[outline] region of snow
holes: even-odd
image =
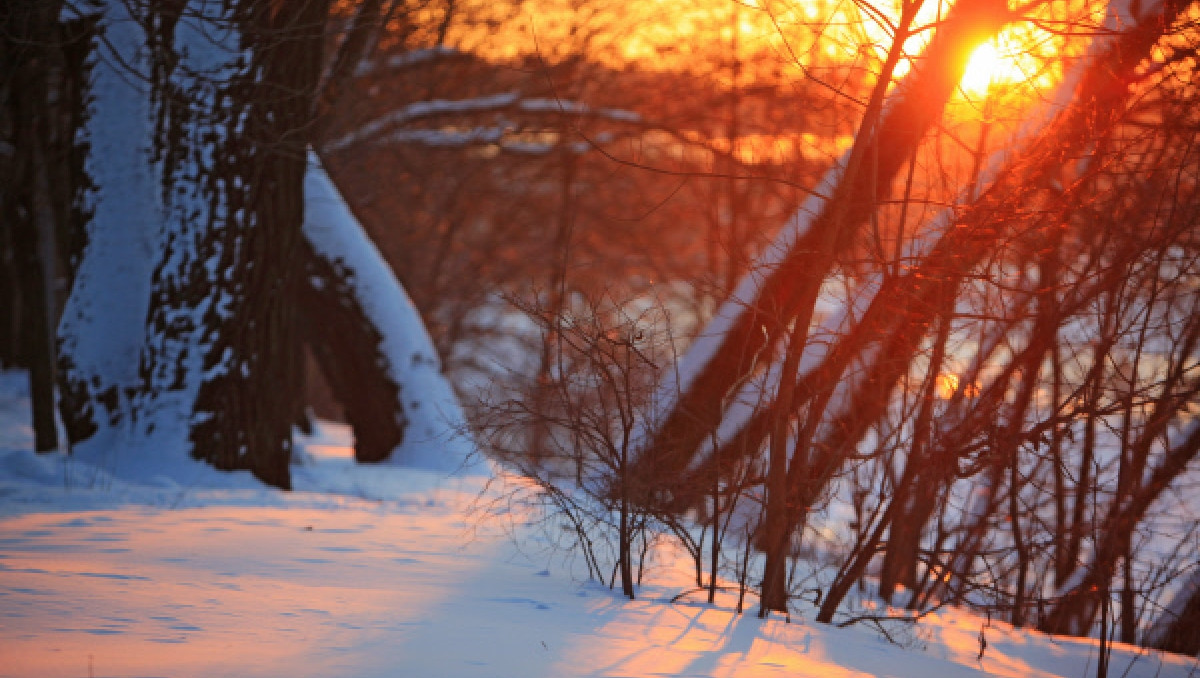
[[[176,453],[157,484],[116,479],[105,468],[56,454],[32,454],[23,374],[0,371],[0,677],[115,676],[438,676],[443,678],[513,676],[814,676],[1088,676],[1095,670],[1096,644],[1091,640],[1054,639],[947,608],[914,626],[887,625],[894,644],[868,624],[841,629],[811,622],[804,603],[791,622],[732,613],[732,596],[720,597],[713,607],[686,596],[676,604],[665,602],[691,586],[687,560],[665,553],[653,564],[635,602],[578,575],[570,559],[548,553],[542,531],[522,523],[519,510],[495,517],[479,509],[498,492],[484,479],[388,466],[354,465],[346,428],[325,423],[303,444],[292,493],[265,488],[243,473],[219,473]],[[1112,675],[1171,678],[1196,672],[1196,660],[1115,645]],[[980,629],[989,643],[978,660]]]
[[[644,120],[638,112],[628,110],[608,108],[594,109],[584,102],[555,98],[540,98],[535,97],[520,100],[519,109],[529,112],[541,112],[560,113],[578,115],[593,115],[597,117],[620,122],[639,123]]]
[[[325,149],[329,151],[339,151],[377,136],[387,129],[405,124],[411,121],[437,115],[497,110],[513,105],[517,100],[519,95],[515,91],[460,100],[440,100],[422,101],[409,104],[365,124],[360,128],[326,144]]]
[[[389,56],[382,64],[388,69],[401,69],[416,65],[459,56],[463,56],[463,52],[448,46],[441,45],[432,47],[416,49],[406,52]],[[376,63],[371,61],[363,61],[355,68],[355,77],[362,77],[372,74],[376,69]]]
[[[376,138],[375,144],[420,144],[432,147],[454,148],[480,144],[499,144],[510,130],[507,126],[504,127],[477,127],[467,130],[437,130],[429,129],[401,130]]]
[[[461,129],[393,129],[413,122],[433,117],[504,110],[513,107],[532,113],[545,112],[592,116],[617,122],[641,123],[641,116],[635,112],[608,108],[595,109],[579,101],[538,98],[521,99],[519,92],[512,91],[458,100],[437,99],[411,103],[376,118],[324,145],[323,150],[330,152],[344,151],[361,143],[388,144],[418,143],[438,147],[451,147],[482,143],[498,143],[507,151],[533,155],[546,153],[556,148],[554,144],[542,144],[503,141],[505,136],[516,130],[516,124],[502,120],[496,125]],[[591,150],[590,143],[573,144],[573,151],[580,154]],[[600,142],[605,133],[596,135]]]

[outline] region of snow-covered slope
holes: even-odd
[[[222,474],[184,459],[152,484],[115,480],[105,469],[54,455],[39,457],[30,452],[20,374],[0,373],[0,676],[321,676],[381,677],[758,676],[1092,676],[1097,650],[1092,641],[1053,639],[949,609],[914,628],[889,627],[897,646],[871,627],[835,629],[797,615],[791,623],[733,614],[731,597],[710,606],[693,601],[665,602],[690,585],[685,561],[661,561],[649,571],[639,601],[628,602],[606,587],[579,579],[566,559],[547,557],[537,531],[511,527],[513,515],[494,517],[473,509],[487,481],[390,466],[358,466],[350,458],[348,431],[326,424],[304,447],[292,494],[247,483],[248,474]],[[1197,673],[1196,661],[1117,646],[1111,675],[1173,677]],[[989,643],[979,659],[980,628]]]

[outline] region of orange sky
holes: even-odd
[[[463,25],[449,36],[452,43],[492,58],[505,59],[538,52],[551,62],[567,54],[585,52],[595,59],[617,63],[635,59],[644,67],[722,70],[720,65],[729,60],[736,25],[738,54],[743,60],[761,54],[785,63],[809,67],[829,62],[850,63],[875,72],[893,38],[889,25],[900,13],[898,0],[868,3],[845,0],[645,0],[635,3],[612,0],[529,0],[515,13],[498,19],[489,27]],[[1021,7],[1026,18],[1046,22],[1040,27],[1028,19],[1013,23],[974,59],[965,83],[968,94],[981,95],[992,85],[1050,87],[1062,76],[1056,55],[1078,56],[1086,47],[1086,37],[1070,38],[1048,30],[1066,21],[1097,24],[1107,3],[1103,0],[1013,0],[1012,7]],[[916,20],[917,27],[933,25],[949,8],[950,0],[925,0]],[[908,55],[918,55],[930,33],[925,29],[905,42]],[[896,73],[902,77],[910,64],[902,61]],[[801,69],[792,67],[795,77],[803,77]]]

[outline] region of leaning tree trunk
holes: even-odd
[[[820,366],[793,378],[787,369],[783,378],[796,380],[780,386],[778,399],[771,407],[750,417],[719,455],[724,458],[738,450],[757,451],[771,432],[770,421],[790,394],[799,394],[803,401],[789,404],[787,416],[806,405],[807,418],[822,417],[828,396],[819,396],[841,380],[846,366],[871,339],[886,347],[863,369],[869,376],[850,388],[841,412],[832,412],[831,437],[812,447],[818,454],[810,456],[802,433],[791,466],[804,473],[790,473],[789,489],[798,495],[787,502],[799,515],[841,467],[842,453],[856,444],[885,409],[887,394],[903,373],[896,366],[908,366],[935,311],[940,285],[951,289],[984,256],[1007,230],[996,222],[1012,195],[1018,195],[1023,185],[1012,185],[1018,176],[1029,184],[1030,173],[1047,173],[1059,168],[1066,149],[1079,148],[1097,128],[1110,129],[1121,107],[1106,108],[1127,93],[1124,89],[1109,86],[1115,79],[1110,69],[1133,69],[1144,49],[1163,29],[1154,14],[1148,24],[1130,32],[1114,50],[1120,58],[1096,59],[1097,66],[1087,73],[1078,91],[1080,103],[1052,122],[1042,135],[1052,143],[1029,146],[1029,152],[1010,159],[1010,164],[1024,168],[1024,173],[1003,175],[957,219],[965,227],[948,229],[914,272],[887,281],[860,322],[829,352]],[[714,351],[709,366],[729,358],[704,337],[695,352],[703,354]],[[680,412],[679,405],[704,394],[694,388],[681,394],[671,417]],[[827,596],[820,620],[829,619],[839,596]],[[716,330],[718,340],[728,342],[739,326],[735,324]],[[921,300],[908,306],[912,313],[896,313],[897,300]],[[656,433],[660,446],[672,426],[670,418]],[[691,385],[700,384],[709,373],[705,367]],[[800,429],[805,432],[819,423],[811,420]],[[751,305],[755,310],[770,305],[765,303]],[[1170,2],[1166,12],[1179,11]],[[702,463],[694,473],[706,471]],[[879,313],[884,304],[888,313]]]
[[[336,401],[341,405],[347,422],[352,426],[355,438],[355,456],[358,461],[375,462],[385,459],[403,440],[407,421],[403,412],[400,387],[382,367],[388,359],[381,351],[382,335],[366,314],[355,294],[353,274],[339,261],[332,261],[318,254],[309,240],[303,240],[299,260],[304,262],[305,284],[300,287],[299,305],[304,335]]]
[[[758,262],[757,269],[748,273],[680,363],[681,383],[663,383],[662,394],[667,406],[634,468],[637,475],[660,478],[672,485],[720,420],[727,397],[777,344],[790,325],[807,328],[803,318],[809,314],[824,277],[867,219],[877,201],[889,192],[892,181],[939,115],[964,71],[967,53],[1001,27],[1006,17],[1006,3],[993,0],[973,0],[957,3],[945,18],[912,75],[899,85],[882,112],[868,110],[868,120],[877,115],[879,120],[861,131],[846,161],[831,170],[819,189],[827,195],[815,195]]]
[[[474,447],[463,412],[447,379],[442,375],[438,355],[418,313],[392,271],[313,154],[310,158],[306,183],[305,241],[301,250],[307,268],[300,305],[309,344],[356,436],[356,459],[367,462],[384,462],[452,473],[476,465],[472,458]]]

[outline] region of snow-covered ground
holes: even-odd
[[[181,459],[178,469],[150,480],[126,480],[97,465],[31,453],[22,375],[0,372],[0,676],[307,676],[388,677],[757,676],[1095,676],[1096,645],[1090,641],[1057,639],[991,622],[984,631],[988,647],[979,660],[982,619],[953,609],[928,618],[916,628],[891,627],[897,646],[872,627],[830,628],[798,615],[790,623],[732,614],[730,597],[713,607],[698,602],[666,603],[689,585],[688,567],[682,560],[655,565],[635,602],[572,574],[568,561],[546,555],[535,529],[511,529],[513,516],[491,517],[477,509],[487,478],[456,478],[392,466],[356,467],[343,429],[327,425],[305,447],[303,465],[295,469],[296,492],[284,493],[259,487],[244,474],[222,474]],[[1110,676],[1200,676],[1196,661],[1117,645]]]

